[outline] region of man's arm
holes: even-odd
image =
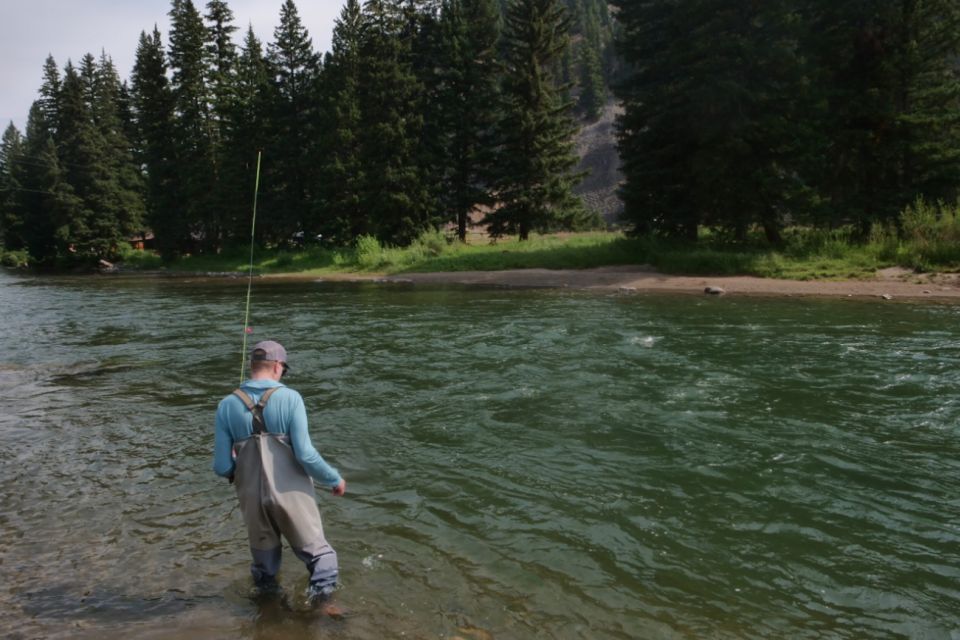
[[[227,409],[226,405],[229,399],[224,399],[218,407],[215,419],[215,433],[213,463],[213,471],[219,476],[228,478],[232,480],[235,464],[232,454],[233,439],[227,425]]]
[[[319,483],[332,489],[335,495],[341,495],[345,489],[345,482],[336,469],[328,464],[314,447],[310,438],[305,407],[301,396],[297,393],[289,433],[291,444],[298,461],[307,473]]]

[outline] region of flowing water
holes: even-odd
[[[277,338],[288,347],[293,374],[285,381],[304,395],[317,448],[348,478],[347,497],[319,496],[327,534],[340,555],[345,619],[326,618],[303,604],[306,572],[287,549],[281,576],[284,598],[251,599],[245,534],[232,489],[210,472],[213,409],[239,382],[245,282],[226,280],[0,276],[0,376],[6,396],[0,426],[0,634],[14,638],[437,638],[486,639],[759,638],[960,638],[960,306],[839,300],[633,295],[584,292],[258,282],[254,288],[253,339]]]

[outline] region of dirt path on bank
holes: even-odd
[[[581,270],[521,269],[517,270],[417,273],[365,276],[349,275],[323,277],[319,280],[358,281],[416,284],[454,284],[530,288],[562,288],[614,290],[625,293],[672,292],[705,295],[708,288],[721,295],[804,296],[846,297],[888,299],[954,299],[960,302],[960,274],[918,274],[902,269],[881,270],[872,280],[818,281],[784,280],[743,276],[686,276],[662,274],[651,268],[639,266],[624,267],[605,267]]]

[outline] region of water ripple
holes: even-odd
[[[59,637],[199,637],[380,638],[386,628],[397,637],[530,638],[951,638],[960,634],[960,505],[955,488],[960,475],[959,308],[943,305],[879,305],[836,301],[723,299],[293,284],[257,286],[254,337],[279,339],[290,346],[294,385],[305,397],[317,446],[349,479],[348,499],[319,498],[326,528],[341,557],[345,602],[356,611],[345,626],[324,624],[300,608],[261,608],[247,600],[246,541],[232,488],[209,472],[213,407],[237,381],[243,286],[226,282],[0,277],[0,326],[20,347],[0,371],[16,409],[0,414],[0,431],[17,445],[0,450],[0,560],[6,582],[0,596],[13,635]],[[288,552],[282,580],[289,594],[300,593],[306,576]]]

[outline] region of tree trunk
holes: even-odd
[[[467,221],[469,212],[463,211],[458,213],[458,235],[459,239],[462,243],[466,242],[467,225]]]
[[[779,226],[774,218],[775,214],[771,212],[762,222],[763,227],[766,239],[772,245],[781,245],[783,241],[780,231]]]

